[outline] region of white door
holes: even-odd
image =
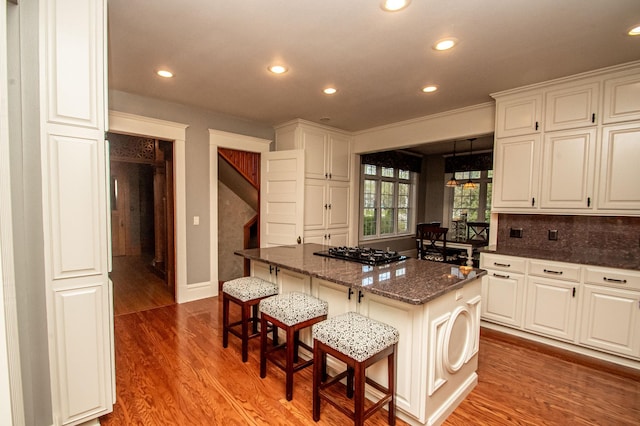
[[[267,247],[298,244],[302,242],[304,213],[304,154],[302,150],[291,150],[262,153],[261,158],[260,231],[260,247]]]

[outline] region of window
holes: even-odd
[[[484,171],[456,172],[454,177],[460,182],[466,182],[470,180],[476,184],[476,188],[466,188],[462,185],[453,188],[453,194],[451,200],[451,220],[459,220],[465,212],[467,216],[467,221],[476,222],[487,222],[490,220],[493,170],[486,170]]]
[[[370,239],[412,234],[415,212],[414,206],[415,202],[415,173],[405,170],[367,164],[363,164],[361,175],[361,195],[362,216],[361,239]]]

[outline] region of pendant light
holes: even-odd
[[[469,174],[469,179],[463,185],[463,189],[474,189],[478,186],[477,185],[476,183],[472,181],[470,176]],[[469,139],[470,143],[470,158],[472,159],[473,152],[472,149],[472,144],[475,139],[474,137],[473,139]],[[471,162],[470,160],[469,165]]]
[[[456,141],[454,141],[454,148],[452,161],[453,167],[453,174],[451,178],[446,182],[445,186],[448,187],[455,187],[459,185],[459,183],[455,178],[456,169],[455,171],[456,161],[455,162],[456,157]]]

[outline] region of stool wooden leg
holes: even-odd
[[[364,363],[356,362],[354,370],[355,391],[354,412],[354,422],[355,426],[364,426],[365,394],[365,368]]]
[[[267,346],[267,320],[262,316],[260,321],[261,325],[260,338],[260,378],[266,378]]]
[[[254,334],[258,332],[258,304],[254,304],[252,307],[252,316],[253,320],[251,321],[252,323],[252,334]]]
[[[278,337],[278,327],[277,327],[274,325],[272,325],[272,344],[274,347],[278,345],[279,338]]]
[[[347,396],[349,399],[353,398],[354,394],[354,369],[351,367],[347,367],[347,379],[346,383],[347,391]]]
[[[229,321],[229,299],[223,295],[223,348],[227,348],[228,347]]]
[[[397,346],[396,344],[393,351],[388,357],[388,388],[391,395],[391,399],[388,404],[388,422],[390,426],[394,426],[396,423],[396,415],[395,392],[395,357]]]
[[[295,331],[294,334],[294,343],[293,341],[294,346],[294,350],[293,359],[294,363],[297,363],[299,360],[298,354],[299,352],[299,331]]]
[[[242,361],[247,363],[248,357],[248,346],[249,334],[248,330],[249,326],[249,320],[251,312],[251,306],[245,303],[242,307],[242,322],[241,326],[242,330]]]
[[[286,361],[285,365],[286,385],[286,398],[289,402],[292,398],[293,386],[294,360],[296,357],[295,351],[297,350],[296,337],[297,332],[293,331],[293,327],[288,327],[286,331],[287,335],[286,348]]]
[[[323,351],[321,351],[319,343],[314,340],[313,351],[314,362],[313,365],[313,381],[312,394],[313,420],[317,422],[320,420],[320,403],[319,388],[321,384],[325,379],[325,365],[326,359]]]

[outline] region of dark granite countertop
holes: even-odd
[[[479,251],[484,252],[527,258],[546,260],[578,264],[589,266],[597,266],[621,269],[627,269],[636,271],[640,270],[640,258],[622,253],[612,252],[596,247],[585,249],[582,248],[575,251],[555,251],[525,248],[506,248],[493,245],[484,248]]]
[[[462,287],[467,283],[485,274],[485,270],[410,258],[402,261],[376,266],[372,266],[314,255],[314,252],[326,250],[326,246],[315,244],[298,245],[238,250],[234,254],[250,259],[267,263],[300,273],[411,304],[423,304],[451,291]]]

